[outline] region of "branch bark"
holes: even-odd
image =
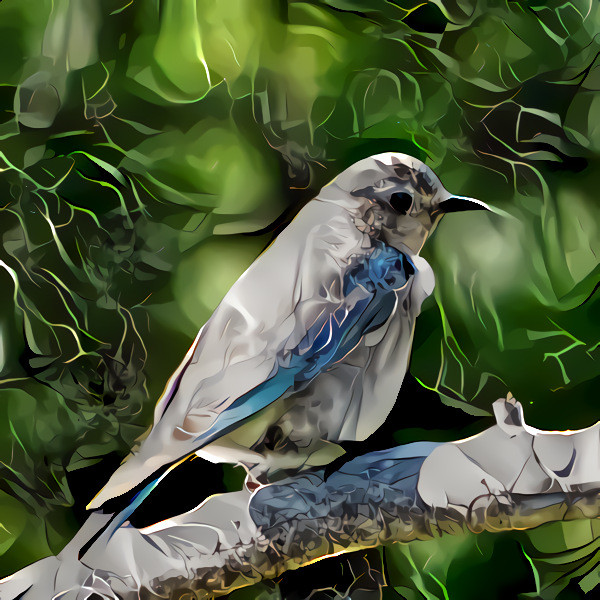
[[[226,593],[297,568],[328,555],[400,542],[427,539],[445,534],[532,528],[551,521],[600,517],[600,423],[578,432],[544,432],[525,425],[521,405],[510,396],[493,404],[498,424],[470,439],[444,444],[421,442],[365,455],[349,462],[325,480],[323,471],[315,471],[264,487],[253,494],[243,491],[213,496],[195,510],[141,531],[125,524],[105,544],[98,544],[79,562],[76,557],[87,528],[95,528],[94,515],[58,557],[45,558],[0,583],[0,598],[8,600],[21,596],[24,600],[107,598],[205,598]]]

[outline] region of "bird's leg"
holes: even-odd
[[[260,487],[268,483],[265,477],[261,475],[257,475],[253,473],[249,471],[244,481],[244,486],[251,494],[255,491]]]

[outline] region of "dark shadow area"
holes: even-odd
[[[193,509],[208,496],[227,491],[223,482],[223,468],[219,465],[197,458],[186,461],[170,472],[152,492],[129,519],[132,525],[138,528],[142,528]],[[92,466],[69,473],[68,478],[69,487],[74,498],[73,510],[79,522],[83,523],[89,514],[85,507],[108,480],[110,476],[120,464],[121,460],[115,452],[103,457],[102,461]],[[162,473],[158,472],[150,478],[146,480],[124,495],[109,501],[103,507],[104,513],[118,512],[124,509],[145,486]]]

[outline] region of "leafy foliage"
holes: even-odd
[[[194,335],[232,283],[269,242],[273,234],[314,192],[348,164],[377,151],[399,150],[427,159],[449,189],[493,203],[510,215],[504,218],[479,214],[446,217],[425,253],[437,273],[436,295],[418,321],[411,371],[445,403],[484,418],[493,400],[510,389],[527,407],[527,421],[540,427],[563,429],[588,425],[596,419],[595,398],[600,377],[599,265],[600,101],[599,6],[587,1],[407,0],[244,1],[166,0],[4,0],[0,6],[0,279],[4,292],[0,298],[0,570],[5,574],[62,546],[76,528],[71,488],[93,464],[112,455],[123,456],[150,422],[153,404]],[[418,564],[397,554],[401,594],[444,598],[444,578],[461,563],[449,559],[422,591],[417,582]],[[551,571],[542,540],[554,540],[553,528],[542,528],[527,553],[542,575]],[[539,584],[551,598],[565,585],[549,576]],[[593,560],[578,568],[588,590],[593,577]],[[580,533],[572,534],[570,548],[595,543]],[[455,585],[451,598],[472,597]]]

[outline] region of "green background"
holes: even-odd
[[[316,2],[261,0],[3,0],[0,9],[0,576],[60,549],[78,527],[69,485],[106,456],[123,456],[151,421],[153,404],[196,333],[234,281],[301,206],[344,167],[370,154],[394,149],[424,158],[453,193],[478,197],[511,215],[505,218],[478,213],[447,216],[423,253],[436,271],[437,286],[418,322],[410,371],[425,386],[438,392],[440,401],[481,419],[481,428],[490,424],[490,403],[509,390],[524,404],[526,420],[537,427],[562,430],[588,426],[596,421],[600,363],[600,296],[594,293],[600,272],[600,94],[600,5],[593,1],[433,1],[335,0]],[[389,594],[407,598],[503,598],[502,582],[510,578],[517,592],[551,599],[573,578],[561,597],[572,598],[598,582],[596,524],[583,522],[542,527],[530,533],[457,537],[392,548]],[[457,438],[460,430],[428,430],[428,415],[422,414],[422,429],[399,430],[398,441]]]

